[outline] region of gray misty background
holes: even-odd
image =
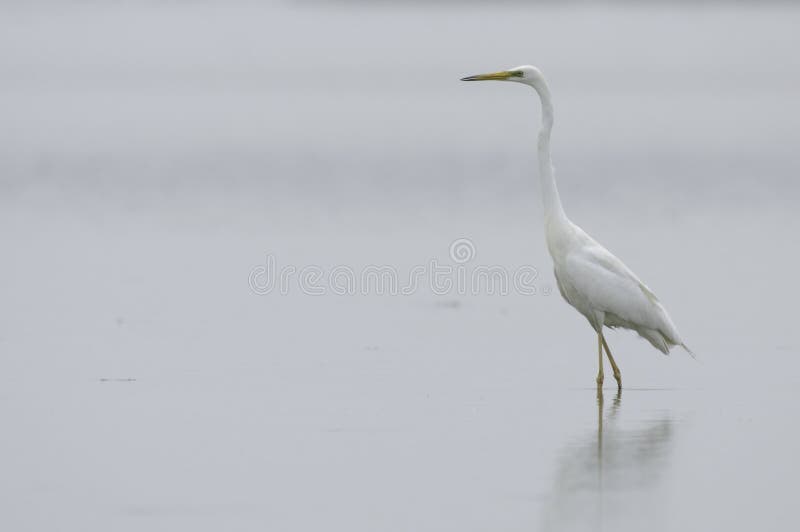
[[[800,47],[800,9],[790,4],[537,4],[310,2],[19,2],[0,3],[0,423],[0,527],[4,530],[278,530],[286,531],[683,530],[785,529],[796,518],[800,345],[796,333]],[[629,333],[608,334],[627,386],[620,398],[610,388],[597,398],[595,336],[585,322],[557,296],[542,233],[535,155],[539,103],[530,89],[501,83],[464,84],[459,77],[527,63],[541,67],[549,78],[556,105],[554,156],[566,209],[572,218],[622,258],[660,295],[700,362],[678,351],[666,358]],[[392,265],[403,272],[434,259],[449,264],[448,247],[457,238],[470,238],[478,252],[471,264],[536,267],[537,295],[437,294],[423,288],[408,296],[353,295],[253,294],[247,276],[271,254],[280,266]]]

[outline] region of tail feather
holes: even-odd
[[[685,343],[681,342],[679,345],[694,359],[697,360],[697,356]]]

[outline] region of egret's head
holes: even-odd
[[[527,84],[535,87],[539,84],[544,82],[544,78],[540,70],[534,66],[526,65],[521,66],[502,71],[492,73],[475,75],[462,78],[462,81],[484,81],[488,80],[507,81],[517,82]]]

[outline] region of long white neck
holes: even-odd
[[[553,124],[553,107],[549,90],[544,81],[540,80],[533,85],[541,100],[542,113],[542,124],[538,139],[538,150],[539,174],[546,223],[566,221],[566,217],[561,202],[555,178],[550,149],[550,141]]]

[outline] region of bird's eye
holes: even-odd
[[[514,77],[524,77],[524,72],[520,71],[512,71],[511,75]]]

